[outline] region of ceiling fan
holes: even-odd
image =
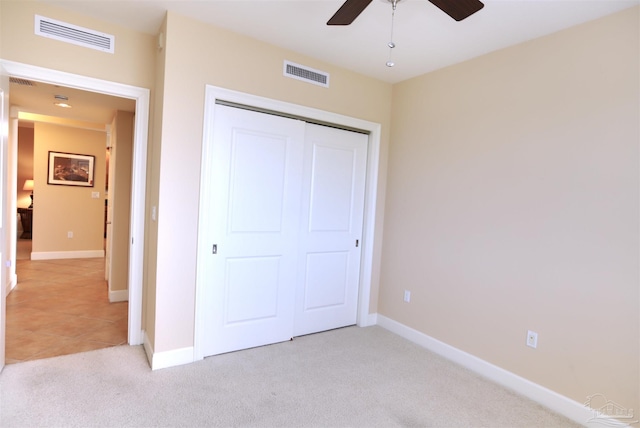
[[[468,17],[483,8],[484,4],[478,0],[429,0],[429,1],[455,20],[460,21]],[[349,25],[358,17],[371,2],[373,0],[347,0],[329,20],[326,25]],[[393,0],[388,1],[395,3]]]

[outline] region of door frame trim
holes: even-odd
[[[10,84],[9,77],[0,62],[0,168],[0,181],[3,186],[0,190],[0,263],[4,264],[6,259],[7,247],[7,227],[9,223],[7,216],[8,212],[7,201],[7,184],[9,162],[8,157],[10,118],[10,109],[8,101],[8,93]],[[1,373],[5,365],[6,349],[5,351],[6,337],[6,295],[8,286],[7,282],[8,270],[4,268],[0,274],[0,371]]]
[[[0,63],[9,76],[22,78],[125,98],[133,99],[136,103],[134,122],[134,148],[132,168],[130,230],[129,274],[128,279],[129,286],[128,341],[130,345],[139,345],[143,343],[142,317],[144,242],[146,198],[146,180],[150,93],[149,89],[55,70],[1,59]]]
[[[369,314],[373,271],[376,213],[380,153],[381,145],[381,124],[313,108],[214,86],[206,85],[204,115],[198,225],[197,270],[196,275],[194,342],[194,361],[204,359],[204,343],[207,330],[203,315],[207,309],[203,298],[208,276],[207,259],[210,255],[211,243],[207,239],[210,234],[209,207],[210,199],[209,184],[211,180],[211,166],[215,161],[212,156],[211,144],[213,140],[213,126],[215,119],[215,104],[219,101],[249,106],[261,110],[276,112],[300,118],[305,118],[314,123],[331,124],[339,128],[363,131],[368,134],[368,147],[362,246],[357,316],[357,325],[363,327],[375,324],[375,318]]]

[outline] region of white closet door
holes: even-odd
[[[289,340],[293,335],[298,235],[300,227],[300,211],[305,122],[234,108],[216,105],[213,148],[212,183],[212,221],[214,225],[211,239],[216,247],[216,254],[211,254],[212,272],[205,297],[210,304],[206,316],[206,323],[210,330],[203,355],[211,355]]]
[[[302,335],[356,324],[361,251],[368,137],[363,134],[318,125],[306,124],[303,200],[300,237],[298,275],[294,335]]]

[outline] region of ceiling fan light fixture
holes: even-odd
[[[463,20],[482,9],[485,5],[479,0],[428,0],[430,2],[452,18],[457,21]],[[338,10],[330,19],[326,25],[349,25],[357,18],[373,0],[346,0],[344,4]],[[403,0],[387,0],[392,6],[391,29],[391,35],[390,40],[387,45],[389,48],[389,57],[386,63],[386,67],[392,67],[396,64],[392,60],[392,51],[396,46],[393,40],[395,11],[398,2]]]
[[[396,7],[399,0],[387,0],[391,3],[392,7],[391,23],[390,40],[387,45],[389,48],[389,57],[386,63],[386,67],[392,67],[396,64],[392,60],[392,50],[397,46],[393,40],[394,30],[394,24]]]
[[[464,20],[484,7],[484,4],[479,0],[428,0],[430,2],[452,18],[458,21]],[[328,20],[327,25],[350,25],[364,10],[373,0],[346,0],[339,10]],[[402,0],[386,0],[393,4]]]

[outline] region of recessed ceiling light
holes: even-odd
[[[63,95],[54,95],[56,102],[53,104],[59,107],[66,108],[71,108],[72,106],[65,101],[68,101],[68,97]]]

